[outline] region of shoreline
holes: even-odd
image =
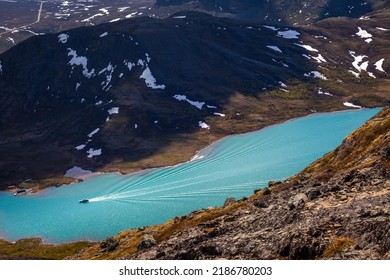
[[[149,172],[158,168],[149,168],[151,169],[146,169],[131,173],[123,175],[118,172],[110,172],[113,173],[123,176],[130,176],[138,173],[142,173]],[[18,240],[36,238],[40,238],[44,244],[55,244],[53,245],[70,243],[72,242],[54,243],[47,242],[40,237],[26,237],[28,238],[23,238]],[[95,172],[93,173],[78,177],[91,178],[97,176],[106,174],[107,173],[99,172],[100,173]],[[217,144],[222,140],[226,138],[225,136],[224,138],[223,138],[200,150],[196,155],[197,155],[201,154],[204,150],[209,148],[213,146],[211,145]],[[71,242],[87,241],[90,242],[97,242],[101,239],[95,240],[87,240],[83,239],[79,240],[78,239]],[[348,111],[352,112],[357,110],[344,110],[342,111],[332,112],[329,114],[335,113],[340,113]],[[187,162],[181,163],[174,165],[172,165],[173,167],[179,165],[190,162],[188,160]],[[12,241],[2,238],[0,238],[8,242],[16,242],[19,240]],[[34,195],[38,195],[42,193],[34,193]],[[265,128],[257,130],[258,131],[257,132],[263,130]],[[236,135],[230,135],[232,136],[228,136],[226,137],[231,137]],[[166,166],[162,168],[167,168],[170,166]],[[318,113],[321,114],[327,114],[329,113]],[[287,121],[292,121],[293,119],[289,120]],[[256,131],[252,132],[248,133],[252,133],[256,132]],[[41,191],[45,191],[47,189],[45,189]],[[382,109],[380,108],[375,108],[378,109]],[[313,115],[315,114],[311,114],[309,115]],[[298,119],[300,118],[296,118],[294,119]],[[70,185],[72,184],[68,184],[66,185]],[[270,126],[265,127],[266,128]]]
[[[78,176],[63,176],[63,178],[73,179],[73,182],[56,185],[53,185],[41,188],[37,187],[25,188],[29,192],[21,195],[37,195],[41,194],[47,190],[53,188],[66,187],[64,186],[74,185],[95,177],[108,174],[115,174],[119,176],[130,176],[150,172],[157,169],[163,168],[167,168],[179,166],[186,163],[197,160],[201,160],[204,158],[201,154],[204,150],[212,148],[211,147],[228,138],[231,137],[253,133],[278,125],[280,125],[302,118],[319,115],[328,114],[332,114],[346,112],[351,112],[370,109],[382,109],[386,107],[375,107],[371,108],[364,107],[360,108],[355,109],[351,108],[344,110],[339,110],[319,112],[314,112],[299,116],[289,119],[274,123],[255,130],[236,134],[226,135],[216,140],[202,148],[197,150],[188,160],[168,165],[147,168],[137,167],[135,171],[125,172],[121,171],[119,167],[117,171],[96,171],[84,170],[92,173]],[[16,190],[21,189],[14,185],[13,188],[6,189],[4,190],[0,190],[0,193],[5,192],[9,192],[14,193]],[[201,159],[196,157],[200,155]],[[83,181],[78,181],[81,179]]]

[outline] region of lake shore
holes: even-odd
[[[32,194],[37,195],[47,188],[64,186],[76,184],[95,177],[109,173],[115,173],[119,175],[126,176],[147,172],[151,171],[158,168],[167,167],[171,167],[189,162],[196,158],[203,151],[215,145],[228,137],[240,134],[253,133],[257,131],[287,122],[310,115],[334,113],[346,111],[351,111],[362,110],[358,108],[354,109],[345,107],[341,110],[336,110],[320,112],[308,112],[302,113],[286,118],[282,118],[275,120],[270,120],[266,122],[262,126],[255,130],[241,131],[237,134],[211,134],[207,132],[201,131],[193,137],[192,143],[183,146],[179,143],[174,143],[160,153],[153,155],[149,158],[134,162],[127,162],[114,164],[110,164],[102,168],[93,171],[81,169],[89,172],[88,174],[82,173],[75,173],[70,176],[61,176],[45,179],[32,180],[30,179],[23,182],[6,188],[2,190],[14,193],[18,190],[28,190],[28,194]]]

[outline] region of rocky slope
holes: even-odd
[[[270,182],[269,188],[257,191],[252,197],[236,202],[232,199],[227,199],[224,207],[200,210],[185,216],[175,218],[165,224],[126,231],[97,245],[82,251],[73,258],[82,259],[254,259],[390,259],[390,108],[386,108],[346,138],[338,148],[317,161],[295,176],[283,182]]]
[[[70,181],[62,176],[75,165],[92,170],[129,172],[145,168],[167,165],[188,160],[198,149],[226,135],[255,130],[271,124],[316,111],[328,111],[346,108],[344,104],[370,107],[389,105],[389,48],[389,13],[378,13],[371,19],[332,18],[311,25],[291,28],[286,26],[271,26],[230,19],[224,19],[197,12],[184,12],[162,20],[145,17],[71,30],[63,33],[33,37],[0,55],[0,166],[1,170],[0,185],[2,189],[27,179],[34,179],[25,187],[55,185]]]

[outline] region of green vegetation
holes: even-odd
[[[40,238],[29,238],[19,240],[13,243],[2,240],[0,240],[0,259],[42,259],[59,260],[71,256],[75,254],[81,250],[89,247],[95,243],[84,241],[58,245],[44,244]]]

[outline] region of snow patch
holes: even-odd
[[[58,40],[59,42],[65,44],[63,43],[67,43],[68,38],[69,40],[69,35],[64,33],[63,33],[59,35],[58,36]]]
[[[180,101],[185,101],[187,102],[193,106],[197,107],[200,111],[202,109],[205,104],[205,102],[193,101],[187,98],[186,95],[175,95],[172,97]]]
[[[360,72],[362,69],[359,64],[365,59],[363,58],[367,58],[367,56],[365,55],[355,55],[355,52],[351,51],[350,50],[350,55],[354,58],[354,62],[352,64],[354,68]]]
[[[153,76],[149,68],[150,67],[146,67],[146,69],[145,69],[140,77],[140,78],[145,80],[145,83],[147,87],[154,89],[165,89],[165,85],[158,85],[156,84],[156,80]]]
[[[104,81],[101,83],[102,87],[102,90],[104,90],[108,91],[110,89],[110,85],[112,78],[113,73],[116,67],[116,66],[114,67],[110,62],[106,68],[102,69],[99,73],[99,75],[103,74],[103,73],[107,72],[106,77],[106,81]]]
[[[0,62],[0,75],[2,75],[3,69],[3,67],[1,61]]]
[[[83,22],[89,22],[90,21],[96,17],[100,16],[104,16],[105,15],[101,13],[97,13],[99,14],[96,14],[90,17],[80,21]]]
[[[363,107],[356,105],[355,105],[352,103],[348,102],[344,102],[343,105],[347,107],[356,108],[362,109],[361,108]]]
[[[172,18],[176,19],[184,19],[187,17],[185,16],[176,16]]]
[[[270,45],[267,45],[266,47],[278,52],[283,53],[281,49],[279,47]]]
[[[294,44],[303,48],[309,51],[314,52],[318,52],[318,50],[314,48],[309,45],[305,45],[294,43]]]
[[[298,39],[300,35],[301,34],[297,31],[293,30],[288,30],[286,31],[279,31],[278,34],[279,37],[282,37],[286,39]]]
[[[279,86],[285,87],[283,88],[287,87],[287,85],[281,81],[277,82],[281,85]]]
[[[360,27],[358,27],[359,31],[355,34],[357,35],[361,38],[364,39],[368,38],[372,38],[372,34],[369,33],[365,30]]]
[[[360,74],[361,73],[358,73],[352,70],[348,70],[348,72],[349,72],[354,75],[354,76],[358,78]]]
[[[317,57],[311,56],[310,57],[314,59],[317,63],[327,62],[325,58],[320,54],[319,53]]]
[[[352,66],[359,72],[357,73],[354,71],[350,70],[348,71],[354,75],[354,76],[359,77],[360,74],[362,70],[365,71],[367,71],[367,69],[369,62],[367,61],[363,62],[364,59],[368,57],[365,55],[355,55],[355,52],[353,51],[349,51],[350,55],[354,58],[354,63],[353,61]],[[371,72],[367,72],[370,77],[371,76],[372,78],[376,78],[375,77]]]
[[[109,115],[116,114],[120,113],[119,112],[119,107],[112,107],[112,108],[108,110]]]
[[[130,72],[134,66],[137,66],[133,63],[129,62],[126,60],[124,60],[125,67],[126,66],[127,66],[129,70]]]
[[[137,12],[133,12],[133,13],[126,15],[125,18],[131,18],[135,16],[136,14],[137,16]]]
[[[118,12],[123,12],[128,9],[132,7],[126,6],[128,7],[120,7],[116,10],[118,10]]]
[[[101,128],[98,128],[94,130],[89,134],[88,135],[89,138],[92,138],[94,134],[95,135],[100,129]]]
[[[109,12],[107,8],[102,8],[98,10],[106,14],[107,15],[109,15]]]
[[[199,127],[201,127],[203,129],[210,129],[210,126],[205,123],[206,122],[199,121],[198,123]]]
[[[303,74],[305,75],[303,76],[308,77],[319,78],[324,80],[328,80],[327,79],[324,75],[317,71],[312,71],[308,73]]]
[[[68,56],[72,56],[71,60],[67,63],[70,64],[72,67],[72,71],[74,67],[75,66],[79,66],[79,65],[83,67],[83,72],[82,72],[85,77],[90,78],[95,75],[95,73],[94,69],[93,69],[89,71],[87,67],[88,61],[86,57],[82,56],[78,56],[76,51],[72,49],[68,48]]]
[[[11,43],[15,45],[15,40],[13,38],[9,37],[5,40],[12,42]]]
[[[318,89],[318,94],[321,95],[334,96],[328,92],[323,91],[323,89],[321,88]]]
[[[137,63],[138,66],[140,66],[144,67],[146,62],[144,60],[140,59],[139,59]]]
[[[98,149],[94,150],[95,149],[91,148],[87,151],[88,155],[88,158],[92,158],[92,157],[101,155],[102,153],[102,149]]]
[[[85,148],[87,146],[84,144],[74,147],[78,150],[81,150]]]
[[[274,31],[278,31],[280,29],[273,26],[264,25],[262,26],[268,29],[270,29]]]
[[[214,112],[214,116],[215,115],[222,117],[225,117],[227,115],[220,113]]]
[[[386,73],[384,69],[383,68],[384,58],[383,58],[379,60],[374,64],[376,68],[376,70]],[[1,63],[0,65],[0,72],[1,70]]]
[[[106,32],[102,33],[99,37],[101,38],[104,37],[108,35],[108,32]]]
[[[66,171],[64,177],[68,177],[78,179],[88,175],[92,174],[92,171],[82,169],[81,167],[75,166]]]

